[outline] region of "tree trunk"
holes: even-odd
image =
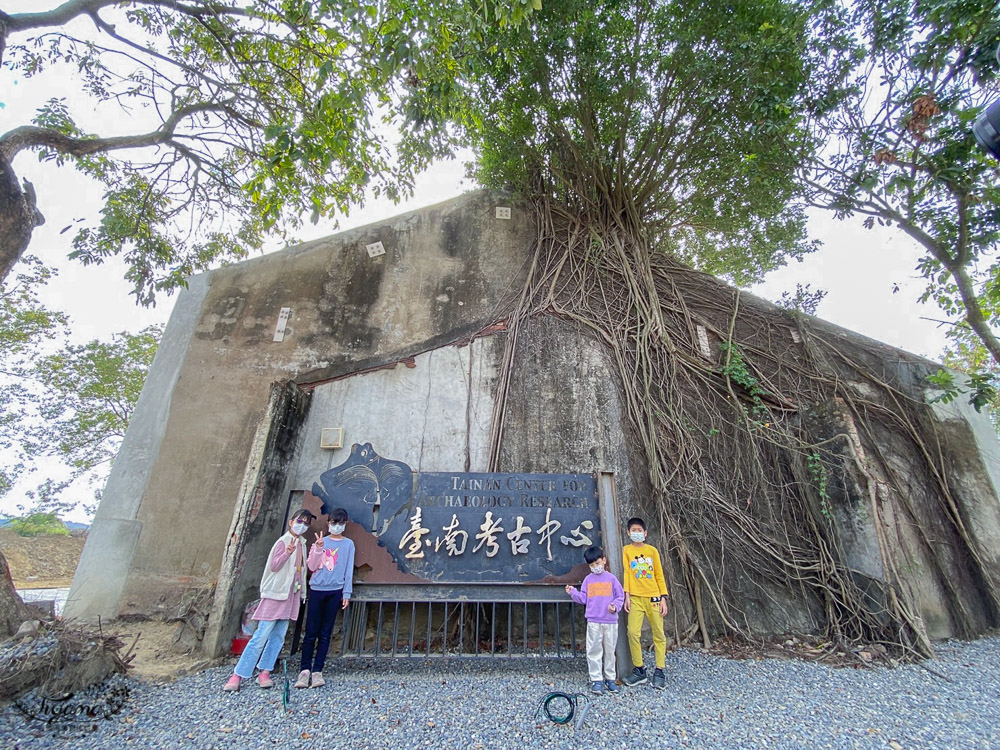
[[[0,549],[0,639],[14,634],[23,622],[30,618],[27,609],[20,597],[15,591],[7,560]]]
[[[35,194],[31,184],[25,181],[23,189],[11,164],[4,155],[0,153],[0,284],[4,281],[27,247],[35,227],[40,225],[45,221],[35,206]]]

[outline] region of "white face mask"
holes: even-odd
[[[300,535],[304,533],[307,529],[308,525],[302,522],[295,522],[291,528],[292,532],[296,535]]]
[[[329,524],[329,533],[336,535],[341,535],[345,531],[346,525],[344,524]]]
[[[644,542],[646,534],[642,531],[633,531],[629,532],[629,536],[632,542],[639,543]]]
[[[593,574],[598,575],[604,572],[604,565],[600,563],[595,564],[590,566],[590,569]]]

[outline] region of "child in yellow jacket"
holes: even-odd
[[[645,523],[641,518],[633,517],[628,520],[627,529],[631,543],[624,546],[623,555],[624,568],[623,587],[625,592],[624,609],[627,614],[627,632],[633,671],[622,679],[627,686],[635,686],[649,681],[643,661],[640,637],[644,618],[649,621],[653,637],[656,667],[652,677],[652,686],[658,690],[666,687],[664,675],[666,643],[663,622],[668,610],[667,599],[668,594],[659,553],[656,548],[645,543],[647,532]]]

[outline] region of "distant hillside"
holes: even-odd
[[[16,589],[66,587],[70,585],[86,539],[85,533],[76,531],[69,535],[41,535],[34,537],[21,537],[9,529],[0,528],[0,546],[9,565]]]
[[[67,528],[71,531],[77,531],[89,529],[90,524],[68,521],[64,521]],[[0,516],[0,527],[7,527],[14,519],[10,517]]]

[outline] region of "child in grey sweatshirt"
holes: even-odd
[[[348,518],[346,510],[337,507],[329,516],[329,536],[318,534],[308,556],[307,566],[311,573],[300,673],[295,684],[295,688],[322,687],[325,683],[322,673],[338,611],[347,608],[352,594],[355,547],[351,540],[343,536]]]

